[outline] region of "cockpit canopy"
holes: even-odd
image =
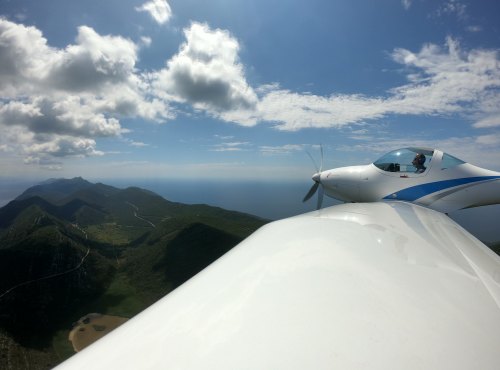
[[[413,147],[409,147],[395,150],[386,154],[373,163],[375,166],[384,171],[391,172],[415,173],[417,174],[425,172],[430,164],[435,153],[434,149]],[[443,170],[465,163],[465,162],[457,158],[446,153],[444,153],[441,162],[441,169]]]
[[[426,171],[427,167],[431,161],[435,150],[424,148],[409,147],[411,148],[404,148],[392,151],[386,154],[376,161],[375,160],[374,165],[382,170],[389,172],[422,173]]]

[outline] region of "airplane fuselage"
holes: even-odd
[[[444,159],[445,153],[434,149],[431,161],[427,165],[423,173],[407,170],[401,171],[402,164],[390,163],[385,166],[374,164],[344,167],[323,171],[320,175],[320,182],[323,186],[324,192],[329,196],[347,202],[372,202],[384,200],[400,200],[412,202],[443,212],[449,212],[460,209],[475,207],[500,203],[500,173],[475,166],[461,161],[450,165],[450,160]]]

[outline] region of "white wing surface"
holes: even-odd
[[[346,204],[267,224],[224,256],[176,290],[122,326],[62,364],[58,369],[360,369],[498,369],[500,365],[500,259],[484,245],[446,216],[440,213],[408,203]]]

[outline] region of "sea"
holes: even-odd
[[[194,179],[185,180],[175,179],[87,179],[92,182],[99,182],[120,188],[135,186],[152,191],[170,201],[188,204],[205,204],[250,214],[269,220],[277,220],[316,210],[316,196],[304,203],[302,199],[312,185],[312,181],[229,181]],[[450,215],[453,219],[479,239],[489,244],[500,243],[500,232],[498,221],[500,217],[500,205],[496,205],[458,211]],[[28,188],[43,181],[11,179],[0,179],[0,208],[15,198]],[[322,207],[332,206],[340,202],[325,196]]]
[[[265,181],[240,181],[157,179],[88,179],[88,181],[95,183],[99,182],[120,188],[126,188],[132,186],[143,188],[154,192],[170,201],[188,204],[205,204],[246,213],[270,220],[276,220],[316,210],[316,196],[303,204],[302,200],[312,185],[312,181],[279,182]],[[0,179],[0,208],[14,199],[27,189],[43,181],[10,179]],[[340,203],[325,196],[323,202],[324,207]]]
[[[107,184],[122,188],[129,186],[136,186],[153,191],[168,200],[188,204],[205,204],[250,214],[270,220],[276,220],[312,211],[316,209],[316,197],[311,198],[307,203],[301,201],[312,185],[312,181],[279,182],[259,181],[179,180],[107,180]],[[340,203],[330,198],[324,197],[323,207]]]

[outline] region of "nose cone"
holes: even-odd
[[[312,177],[312,179],[313,181],[318,183],[319,181],[320,183],[321,173],[315,173]]]
[[[321,177],[322,182],[328,195],[339,200],[350,202],[355,202],[359,201],[360,183],[360,176],[366,166],[352,166],[350,167],[345,167],[333,169],[334,170],[324,171]]]

